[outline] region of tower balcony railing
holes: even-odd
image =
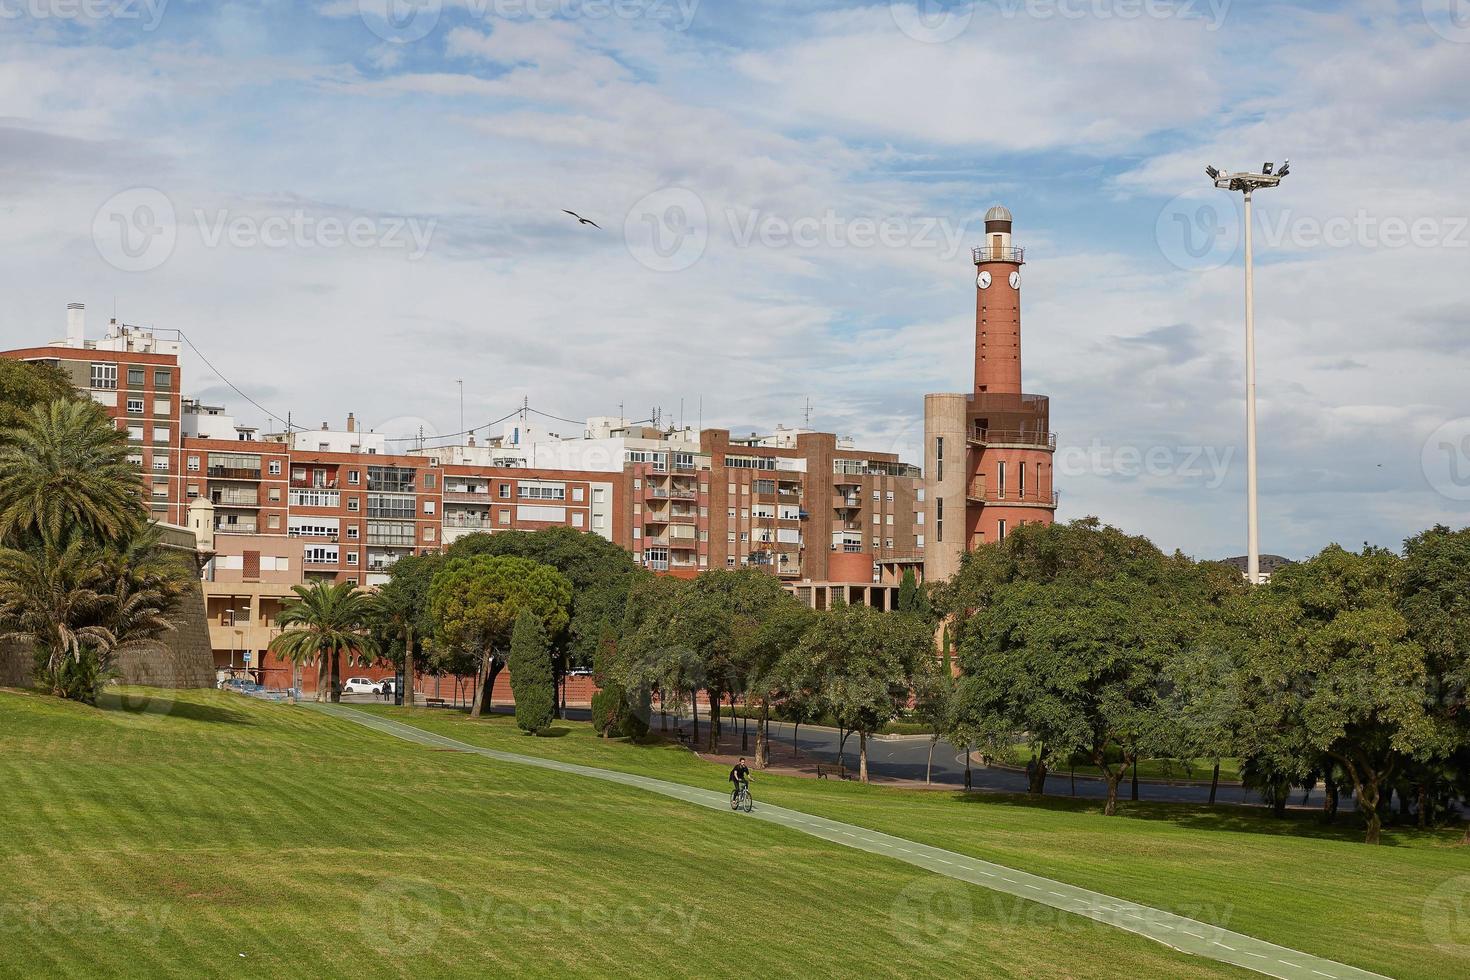
[[[990,262],[1010,262],[1020,264],[1024,263],[1024,248],[1007,246],[984,245],[972,248],[973,260],[975,264]]]
[[[1059,492],[1028,488],[1023,491],[1013,488],[987,486],[986,480],[978,478],[970,481],[966,489],[967,501],[975,503],[1055,508],[1059,503]]]
[[[996,445],[1020,445],[1055,450],[1057,442],[1056,433],[1030,430],[1005,429],[972,427],[967,434],[967,441],[977,446]]]

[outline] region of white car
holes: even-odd
[[[350,677],[343,683],[342,694],[378,694],[380,690],[380,684],[365,677]]]

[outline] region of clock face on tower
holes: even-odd
[[[1009,284],[1012,289],[1019,289],[1021,278],[1019,272],[1012,271],[1009,276]]]
[[[992,278],[990,272],[986,271],[982,271],[978,275],[976,280],[978,288],[983,289],[987,289],[991,284]]]

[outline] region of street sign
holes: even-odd
[[[245,651],[243,654],[244,663],[248,664],[251,663],[252,657],[252,653],[249,651]]]

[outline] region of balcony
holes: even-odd
[[[642,539],[644,547],[668,547],[670,543],[670,538],[662,535],[646,536]]]
[[[261,470],[257,468],[242,468],[210,465],[206,467],[206,475],[213,479],[231,479],[257,481],[261,480]]]
[[[251,492],[210,491],[210,503],[220,507],[259,508],[259,495]]]
[[[990,262],[1009,262],[1019,264],[1024,263],[1024,248],[1018,247],[1004,247],[992,245],[985,245],[972,248],[973,263],[978,264]]]
[[[1044,492],[1029,488],[1023,492],[1010,488],[987,487],[985,479],[975,479],[968,484],[966,492],[966,501],[973,503],[1053,509],[1057,507],[1059,502],[1059,491]]]
[[[443,493],[443,498],[446,503],[455,502],[471,502],[476,503],[489,502],[491,498],[491,492],[488,488],[478,490],[462,487],[458,488],[445,486]]]
[[[696,512],[692,511],[683,512],[675,510],[670,512],[668,516],[668,522],[680,525],[692,525],[697,524],[698,516]]]
[[[235,523],[216,523],[213,529],[216,534],[254,534],[258,533],[258,525],[253,522],[237,522]]]
[[[469,529],[478,530],[492,527],[492,522],[485,518],[458,516],[446,514],[443,519],[443,527],[450,529]]]
[[[969,444],[981,447],[999,445],[1010,445],[1041,448],[1055,451],[1056,445],[1056,433],[1017,429],[973,428],[967,432],[967,440]]]

